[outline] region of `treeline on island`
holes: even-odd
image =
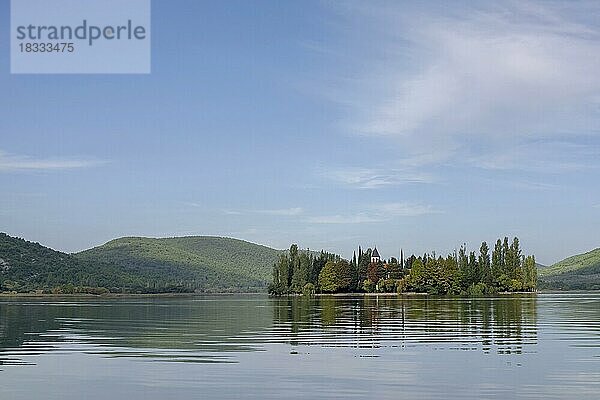
[[[370,248],[364,251],[360,247],[350,260],[343,259],[338,255],[325,252],[315,253],[307,251],[299,251],[297,245],[293,244],[287,252],[281,255],[273,267],[273,280],[269,287],[269,293],[273,295],[327,293],[401,293],[412,292],[442,295],[482,295],[503,292],[536,291],[537,269],[534,255],[523,255],[517,236],[512,241],[506,238],[497,240],[493,250],[483,241],[478,251],[468,251],[466,245],[444,257],[426,253],[421,256],[412,255],[405,259],[402,253],[399,260],[393,257],[388,260],[381,260],[377,257],[372,257],[373,252]]]

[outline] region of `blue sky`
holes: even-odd
[[[153,1],[152,6],[152,73],[148,75],[11,75],[8,67],[9,1],[0,5],[0,144],[0,230],[69,252],[87,248],[120,236],[224,235],[283,248],[293,242],[312,249],[326,248],[350,257],[355,246],[377,246],[385,258],[404,252],[448,252],[465,242],[472,248],[501,236],[519,236],[525,249],[545,263],[600,246],[600,74],[600,5],[596,2],[457,2],[451,7],[445,2],[253,2]]]

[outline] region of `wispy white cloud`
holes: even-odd
[[[105,161],[95,159],[73,158],[38,158],[27,156],[15,155],[0,151],[0,172],[27,171],[44,171],[63,170],[85,168],[96,166],[106,163]]]
[[[198,208],[202,208],[206,206],[202,204],[197,202],[186,201],[182,201],[181,204],[191,207]]]
[[[292,208],[272,209],[245,210],[223,210],[223,213],[230,215],[255,214],[260,214],[278,216],[296,216],[301,214],[305,211],[300,207],[290,207]]]
[[[388,219],[375,216],[371,215],[367,213],[358,213],[353,215],[339,215],[341,214],[331,215],[315,216],[307,218],[307,222],[315,224],[353,224],[368,223],[383,222]]]
[[[360,134],[393,137],[409,158],[424,154],[431,155],[430,165],[473,157],[481,148],[492,149],[486,167],[495,168],[511,165],[518,169],[526,165],[506,158],[505,153],[518,152],[521,146],[533,140],[561,139],[539,156],[545,161],[563,153],[563,167],[568,170],[578,158],[565,151],[572,136],[583,134],[600,136],[600,131],[589,129],[600,124],[600,73],[600,29],[589,16],[600,12],[600,3],[574,2],[493,2],[467,6],[453,13],[446,8],[438,14],[432,6],[423,11],[417,7],[385,2],[367,6],[360,3],[335,3],[346,22],[360,23],[367,42],[376,45],[370,51],[369,61],[362,61],[354,79],[341,83],[346,88],[335,95],[339,104],[348,109],[347,127]]]
[[[544,141],[536,140],[498,151],[488,151],[484,154],[470,159],[472,165],[491,170],[516,170],[536,172],[549,172],[553,173],[574,171],[598,167],[596,162],[600,157],[600,147],[589,144],[580,144],[558,141]]]
[[[315,215],[307,212],[302,207],[296,207],[277,209],[247,210],[222,210],[226,215],[255,215],[259,214],[266,215],[290,217],[297,217],[299,222],[303,221],[312,224],[345,224],[376,223],[389,221],[396,218],[405,217],[416,217],[428,214],[440,213],[433,206],[403,202],[393,202],[370,205],[354,213],[340,214]]]
[[[243,213],[243,212],[235,210],[223,210],[223,213],[227,215],[242,215]]]
[[[307,218],[307,222],[317,224],[350,224],[386,222],[399,217],[416,217],[428,214],[440,213],[439,211],[428,205],[415,204],[401,202],[397,203],[385,203],[367,207],[367,211],[361,211],[354,214],[340,214],[316,216]]]
[[[510,185],[519,189],[522,189],[530,191],[548,191],[560,189],[561,185],[551,183],[535,181],[527,180],[515,180],[506,183]],[[498,185],[498,178],[489,183]]]
[[[373,207],[375,211],[379,214],[383,216],[396,217],[414,217],[429,214],[440,213],[440,211],[429,205],[414,204],[403,202],[397,202],[395,203],[387,203],[378,205]]]
[[[352,167],[344,168],[330,169],[323,171],[321,175],[328,179],[347,186],[358,189],[373,189],[410,183],[430,183],[434,181],[431,175],[421,172],[405,169],[379,169]]]
[[[303,209],[300,207],[293,207],[291,208],[275,209],[257,210],[256,212],[258,213],[270,215],[283,216],[295,216],[299,215],[303,213]]]

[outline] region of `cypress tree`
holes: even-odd
[[[503,266],[502,247],[502,243],[499,238],[496,242],[494,249],[492,253],[492,262],[491,266],[492,276],[493,283],[497,283],[499,278],[503,272]]]
[[[481,243],[480,252],[478,262],[480,273],[480,281],[484,283],[489,287],[492,283],[492,276],[490,260],[489,247],[485,241]]]

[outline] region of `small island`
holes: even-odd
[[[360,246],[349,261],[338,255],[322,251],[318,253],[299,250],[296,244],[291,245],[289,251],[281,255],[273,268],[273,279],[268,290],[271,295],[278,296],[297,294],[310,295],[317,293],[421,293],[436,295],[460,295],[469,296],[488,295],[504,292],[536,292],[537,268],[534,255],[523,255],[517,236],[511,240],[507,237],[497,240],[492,251],[484,240],[478,252],[468,251],[465,244],[446,257],[438,256],[434,253],[417,256],[413,254],[405,259],[402,249],[399,258],[392,257],[386,261],[382,259],[376,247],[364,251]]]

